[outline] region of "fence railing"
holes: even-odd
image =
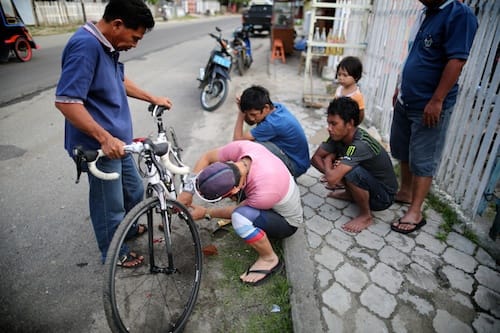
[[[467,218],[474,218],[484,197],[485,188],[493,182],[497,182],[498,175],[492,174],[494,164],[498,162],[500,138],[499,132],[500,108],[496,101],[498,94],[500,77],[498,65],[498,50],[500,42],[500,1],[488,1],[471,0],[466,1],[477,15],[479,26],[470,55],[459,81],[460,85],[459,95],[451,120],[439,172],[434,179],[434,188],[443,193],[454,203]],[[406,56],[408,35],[417,13],[421,5],[415,0],[375,0],[369,24],[370,30],[366,52],[363,58],[365,72],[362,81],[362,91],[365,96],[366,112],[366,119],[378,128],[383,138],[388,139],[392,117],[392,99],[401,65]]]
[[[97,21],[102,17],[106,3],[98,2],[88,2],[48,1],[34,1],[34,11],[36,15],[36,25],[62,25],[82,23],[89,20]],[[213,14],[221,12],[221,8],[220,3],[216,0],[212,0],[206,1],[198,0],[192,3],[192,9],[187,1],[182,1],[179,6],[168,6],[169,18],[180,17],[185,16],[187,12],[202,14]],[[156,6],[150,5],[149,6],[154,16],[160,16],[160,12]]]

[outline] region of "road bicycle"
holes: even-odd
[[[132,144],[124,146],[125,152],[137,154],[139,171],[146,181],[146,198],[129,211],[116,230],[107,254],[103,294],[105,311],[108,323],[113,332],[182,332],[187,320],[193,309],[197,298],[201,280],[202,265],[201,244],[196,224],[187,208],[176,201],[177,193],[186,180],[189,168],[182,163],[175,133],[172,127],[165,131],[162,119],[165,108],[151,104],[148,109],[155,120],[159,132],[155,139],[136,139]],[[74,154],[81,157],[87,163],[89,171],[97,177],[108,180],[119,178],[117,173],[103,173],[96,166],[97,160],[103,155],[102,151],[84,151],[75,148]],[[124,268],[119,266],[122,259],[121,251],[125,245],[145,257],[143,264],[133,268]],[[147,226],[147,233],[127,241],[128,231],[142,223]],[[154,227],[162,224],[162,228]]]

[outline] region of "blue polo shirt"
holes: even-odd
[[[402,72],[401,91],[401,96],[404,106],[412,109],[423,109],[433,95],[437,87],[446,64],[451,59],[467,59],[478,25],[476,18],[468,6],[455,0],[448,0],[437,8],[424,8],[424,18],[414,40],[410,45],[409,53]],[[455,104],[458,90],[457,82],[448,94],[443,104],[444,109],[451,107]]]
[[[306,136],[302,127],[296,117],[287,110],[285,106],[279,103],[274,103],[274,110],[266,116],[264,120],[251,130],[251,133],[257,142],[264,142],[268,141],[273,143],[281,149],[295,164],[297,168],[296,173],[301,174],[306,172],[310,165],[309,148]]]
[[[131,143],[133,138],[131,117],[124,82],[124,65],[118,61],[119,54],[93,24],[89,22],[76,31],[67,43],[62,56],[62,72],[56,90],[56,101],[63,103],[79,103],[83,104],[95,121],[111,134],[126,143]],[[65,125],[65,148],[72,157],[72,150],[76,145],[81,145],[86,149],[96,149],[100,148],[99,142],[79,130],[66,120]]]

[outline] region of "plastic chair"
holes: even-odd
[[[275,63],[274,62],[275,59],[281,59],[282,63],[286,63],[285,52],[283,43],[281,39],[274,38],[271,56],[271,62]]]

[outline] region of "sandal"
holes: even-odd
[[[144,258],[145,257],[141,255],[137,255],[137,254],[133,252],[129,252],[129,253],[120,257],[118,263],[117,261],[117,266],[119,266],[125,268],[133,268],[138,267],[143,264]]]
[[[333,187],[328,185],[327,183],[325,186],[325,188],[328,190],[333,191],[340,190],[344,190],[345,188],[345,186],[341,184],[335,184]]]
[[[148,231],[146,224],[138,224],[136,233],[133,235],[126,238],[127,240],[131,240],[141,236],[144,234]]]
[[[418,230],[425,225],[426,225],[426,221],[423,217],[420,222],[417,223],[413,222],[402,222],[401,219],[391,224],[391,230],[403,234],[408,234]],[[398,226],[402,226],[401,225],[413,226],[413,228],[409,229],[403,229]],[[397,222],[397,225],[393,224]]]

